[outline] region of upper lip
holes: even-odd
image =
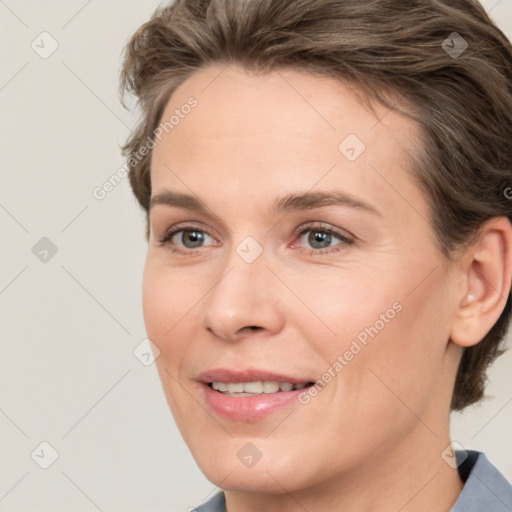
[[[272,372],[265,370],[254,369],[236,370],[221,368],[204,371],[198,377],[198,381],[205,383],[217,382],[232,383],[266,381],[289,382],[287,383],[297,384],[313,382],[314,379],[303,378]]]

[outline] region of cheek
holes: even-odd
[[[345,376],[351,385],[349,391],[355,391],[353,384],[357,384],[365,411],[377,419],[387,417],[399,424],[398,418],[402,418],[403,426],[415,419],[411,411],[418,415],[422,414],[434,398],[440,398],[437,394],[443,381],[443,367],[449,332],[449,308],[447,302],[438,291],[442,289],[442,283],[433,281],[411,293],[397,290],[396,296],[401,308],[388,323],[379,324],[368,315],[368,321],[374,328],[382,326],[378,333],[372,328],[374,335],[367,338],[367,343]],[[367,324],[363,332],[370,333]]]
[[[335,268],[322,275],[318,274],[310,278],[289,276],[288,281],[296,294],[303,302],[293,300],[289,310],[289,320],[294,324],[297,320],[301,322],[300,329],[305,333],[315,346],[315,350],[320,350],[327,359],[331,360],[350,348],[351,342],[356,339],[363,345],[373,336],[381,334],[398,314],[395,308],[399,307],[400,295],[390,283],[361,272]],[[311,310],[305,311],[304,303]]]
[[[171,351],[175,354],[183,350],[187,337],[183,335],[190,317],[194,312],[193,307],[200,298],[200,291],[197,282],[186,281],[179,272],[163,267],[148,257],[144,270],[142,298],[143,313],[146,329],[148,336],[160,349],[163,361]]]
[[[184,438],[188,439],[189,433],[185,427],[191,419],[197,416],[197,403],[190,399],[190,390],[184,391],[184,385],[194,367],[192,363],[198,359],[198,343],[203,327],[203,314],[202,301],[212,286],[211,272],[206,269],[180,269],[167,265],[159,255],[149,254],[145,265],[143,279],[143,313],[147,335],[159,348],[160,354],[155,362],[169,407]],[[199,344],[199,351],[204,349]]]
[[[304,311],[304,306],[298,302],[289,311],[289,317],[301,319],[299,329],[312,344],[326,366],[321,370],[335,375],[337,400],[351,404],[356,396],[367,416],[376,403],[385,404],[389,414],[379,409],[383,417],[396,414],[396,409],[403,409],[408,413],[396,396],[419,408],[425,404],[433,387],[440,376],[449,330],[448,307],[447,300],[439,292],[443,287],[441,275],[411,292],[412,284],[420,280],[414,276],[425,274],[419,271],[413,274],[411,269],[411,275],[396,273],[400,278],[373,277],[359,273],[334,272],[319,279],[297,279],[289,282],[299,297],[303,297],[314,313]]]
[[[186,281],[180,277],[180,273],[161,265],[158,260],[148,256],[144,270],[142,296],[143,314],[147,334],[150,340],[158,346],[160,353],[155,362],[163,388],[166,399],[170,409],[183,436],[187,435],[182,422],[187,418],[193,417],[195,413],[194,404],[183,390],[181,370],[183,361],[188,358],[193,334],[193,330],[189,329],[190,322],[199,320],[193,318],[194,310],[193,306],[199,300],[197,296],[197,285]]]
[[[160,277],[160,272],[147,261],[144,271],[142,297],[143,314],[147,333],[149,338],[162,350],[161,342],[164,337],[167,330],[173,326],[172,318],[174,309],[175,296],[165,283]]]

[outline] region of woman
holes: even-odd
[[[484,455],[451,443],[449,427],[450,410],[460,410],[483,398],[486,367],[495,359],[509,323],[512,270],[512,205],[509,192],[512,180],[512,46],[474,0],[413,0],[405,6],[397,1],[313,0],[182,0],[161,9],[135,33],[126,49],[122,73],[122,90],[132,92],[140,101],[142,119],[125,145],[133,191],[147,215],[148,251],[144,274],[143,307],[147,333],[159,355],[156,361],[166,398],[178,426],[201,471],[223,491],[195,510],[241,512],[261,510],[442,511],[511,510],[512,487]]]

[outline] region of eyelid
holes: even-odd
[[[345,240],[349,240],[352,242],[354,242],[356,238],[353,234],[343,229],[337,228],[327,223],[320,221],[313,221],[313,222],[304,224],[299,227],[294,233],[294,237],[298,237],[304,234],[305,232],[313,230],[324,231],[333,234],[338,237]]]
[[[158,242],[163,245],[169,243],[173,236],[177,233],[181,231],[198,231],[204,233],[214,240],[216,240],[216,236],[213,235],[209,230],[205,228],[200,226],[198,222],[184,222],[173,225],[164,231],[162,235],[158,237]],[[187,252],[191,252],[195,249],[187,249]]]
[[[225,225],[221,219],[213,215],[205,215],[184,209],[167,205],[156,204],[152,209],[149,216],[151,229],[155,234],[172,229],[172,226],[185,225],[185,229],[189,228],[188,223],[190,223],[190,227],[203,230],[208,233],[216,233],[215,238],[219,239],[221,237],[232,235],[232,229]]]

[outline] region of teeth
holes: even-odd
[[[274,393],[280,390],[280,383],[273,381],[264,381],[263,384],[263,392],[266,393]]]
[[[233,393],[240,393],[244,392],[244,383],[227,383],[228,393],[232,394]]]
[[[253,381],[255,382],[239,383],[234,383],[212,382],[212,388],[225,394],[245,396],[247,394],[275,393],[281,391],[290,391],[294,389],[301,389],[305,387],[306,383],[294,384],[288,382],[266,381]]]
[[[228,390],[227,384],[219,382],[213,382],[212,385],[213,389],[216,390],[223,392],[227,392]]]
[[[263,392],[263,382],[259,381],[258,382],[254,382],[244,383],[238,384],[244,389],[240,390],[247,393],[257,393],[259,394]],[[233,384],[228,384],[228,391],[231,392],[233,391],[230,388]]]

